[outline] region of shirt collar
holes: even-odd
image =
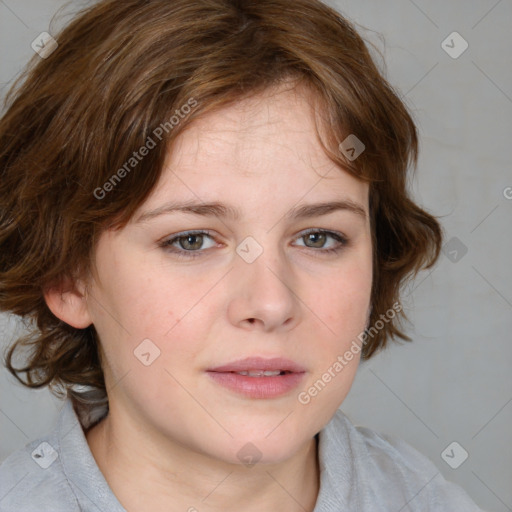
[[[348,419],[339,408],[335,414],[319,433],[318,456],[320,471],[320,488],[316,504],[313,512],[337,512],[347,510],[350,505],[352,510],[362,510],[361,501],[357,484],[355,460],[350,437],[350,424]]]
[[[64,472],[76,496],[82,512],[97,512],[102,509],[111,512],[126,512],[113,493],[96,463],[88,444],[82,427],[73,408],[72,402],[68,397],[61,412],[58,423],[58,436],[61,453],[61,460]]]

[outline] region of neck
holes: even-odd
[[[165,447],[165,457],[160,446],[153,445],[145,430],[127,428],[126,422],[116,422],[110,411],[106,418],[86,433],[86,438],[94,458],[114,494],[128,512],[135,511],[168,512],[170,503],[173,510],[193,512],[247,512],[284,509],[290,512],[313,512],[318,495],[320,474],[318,462],[318,449],[316,437],[312,439],[287,461],[277,464],[267,464],[259,463],[251,467],[240,464],[230,464],[190,450],[182,445],[171,443]]]

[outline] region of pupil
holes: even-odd
[[[323,237],[327,236],[323,233],[313,233],[308,235],[309,237],[309,241],[311,241],[314,243],[315,243],[315,239],[314,241],[313,238],[318,237],[320,237],[320,246],[324,245],[323,244],[322,242],[324,241],[322,237]],[[318,243],[318,240],[317,241]]]
[[[189,235],[185,237],[184,236],[185,244],[189,244],[193,246],[194,247],[189,247],[188,250],[193,249],[197,249],[201,247],[202,243],[202,235]],[[194,243],[190,241],[195,239],[199,239],[199,242]],[[182,248],[186,249],[186,246]]]

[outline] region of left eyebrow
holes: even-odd
[[[136,224],[148,221],[161,215],[182,212],[202,216],[210,216],[228,218],[238,221],[241,217],[241,213],[238,209],[220,202],[202,203],[198,203],[191,201],[181,203],[169,202],[153,210],[142,213],[134,222]],[[297,206],[288,212],[284,217],[289,220],[294,220],[327,215],[337,211],[348,211],[362,217],[365,221],[367,216],[365,208],[361,205],[351,200],[346,199],[337,201],[301,205]]]

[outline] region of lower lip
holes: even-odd
[[[258,398],[263,399],[277,397],[285,394],[297,387],[304,377],[305,373],[292,373],[276,376],[251,377],[229,372],[219,372],[207,371],[208,375],[219,384],[239,394],[252,398]]]

